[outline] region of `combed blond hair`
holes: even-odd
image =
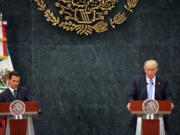
[[[144,63],[144,68],[147,67],[151,67],[158,68],[158,64],[156,60],[155,60],[149,59],[151,60],[146,60]]]

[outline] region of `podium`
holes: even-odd
[[[144,101],[142,100],[134,100],[129,102],[131,103],[130,107],[130,112],[133,114],[137,115],[136,135],[165,135],[165,132],[163,119],[163,115],[169,115],[171,112],[172,111],[171,106],[171,101],[167,100],[158,100],[159,108],[158,112],[154,115],[149,115],[144,112],[142,106]]]
[[[39,111],[39,106],[38,102],[32,101],[29,102],[24,102],[25,106],[26,106],[26,110],[25,112],[20,119],[15,119],[13,115],[11,114],[10,110],[10,106],[11,102],[0,102],[0,116],[2,117],[6,117],[6,126],[2,132],[0,132],[5,134],[0,134],[1,135],[30,135],[34,135],[34,130],[32,121],[32,117],[33,115],[37,115]]]

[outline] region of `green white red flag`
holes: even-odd
[[[7,82],[8,74],[9,72],[14,70],[13,67],[12,63],[8,49],[7,44],[6,30],[5,27],[7,26],[7,22],[3,21],[2,22],[2,18],[0,18],[0,94],[6,87],[7,89],[7,84],[8,86]]]

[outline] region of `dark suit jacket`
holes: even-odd
[[[147,91],[147,85],[148,85],[146,81],[146,77],[147,76],[144,75],[140,76],[134,79],[131,87],[129,91],[128,98],[128,102],[132,100],[146,100],[148,96]],[[171,100],[172,102],[172,97],[171,92],[168,86],[168,82],[163,80],[159,77],[156,76],[155,89],[155,99],[158,100]],[[135,132],[136,122],[136,117],[132,117],[131,121],[130,122],[130,127],[135,128],[133,129]],[[164,122],[166,131],[168,130],[168,126],[167,117],[164,117]]]
[[[128,101],[135,100],[143,100],[147,99],[147,86],[148,84],[146,82],[146,76],[144,75],[145,76],[140,76],[134,79],[133,82],[132,87],[130,89],[128,96]],[[168,86],[168,82],[163,80],[160,78],[156,76],[155,89],[155,99],[158,100],[171,100],[172,102],[172,97],[171,92]]]
[[[15,98],[14,96],[10,90],[8,88],[6,89],[1,93],[0,94],[0,102],[11,102],[15,100],[28,101],[32,100],[31,96],[28,90],[22,87],[18,87],[17,90],[17,95]]]

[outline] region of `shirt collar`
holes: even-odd
[[[149,81],[152,80],[155,85],[156,76],[155,76],[151,79],[150,79],[146,76],[146,81],[148,85]]]
[[[17,90],[17,88],[14,89],[9,86],[10,87],[8,87],[11,92],[14,93],[14,90]]]

